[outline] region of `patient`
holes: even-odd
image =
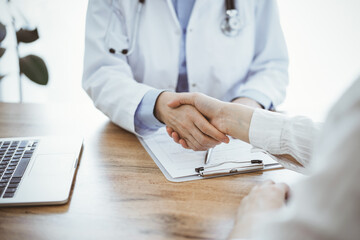
[[[286,201],[290,189],[287,185],[270,181],[254,187],[249,194],[242,201],[239,208],[235,225],[229,239],[311,239],[359,239],[360,233],[360,126],[360,78],[342,97],[330,112],[324,125],[317,124],[304,117],[297,117],[289,118],[283,115],[258,109],[253,109],[242,105],[222,102],[198,93],[179,93],[177,99],[168,105],[175,108],[184,104],[189,104],[194,106],[218,129],[224,133],[247,142],[257,147],[265,149],[286,166],[293,159],[299,162],[310,176],[292,188],[290,198]],[[168,127],[169,135],[184,147],[188,148],[186,141]]]

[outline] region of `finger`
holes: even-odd
[[[220,144],[221,143],[217,141],[213,142],[209,142],[214,140],[208,137],[204,136],[202,136],[199,140],[195,139],[191,142],[195,147],[196,148],[192,148],[192,150],[197,151],[205,151],[211,148],[215,147],[215,146]],[[189,143],[188,139],[186,142]],[[205,139],[205,138],[209,138],[210,139]],[[201,132],[200,134],[202,134]]]
[[[178,142],[176,142],[174,138],[173,141],[178,144],[180,143]]]
[[[197,150],[201,149],[201,145],[195,140],[189,131],[190,128],[184,128],[180,126],[177,127],[181,127],[180,128],[172,132],[171,136],[175,142],[179,143],[185,148],[194,150],[195,151],[199,151]],[[190,127],[193,129],[196,128],[193,123],[190,124],[194,127]],[[180,139],[181,141],[182,139],[182,143],[180,143]],[[179,134],[181,132],[184,134]]]
[[[214,139],[208,136],[198,129],[199,130],[193,129],[191,133],[194,138],[199,144],[201,147],[201,148],[206,150],[209,148],[215,147],[215,146],[220,144],[221,142]]]
[[[194,110],[193,114],[189,116],[190,123],[191,125],[186,126],[187,132],[187,134],[183,137],[187,143],[189,147],[195,151],[204,151],[217,145],[221,143],[221,142],[214,139],[205,134],[197,127],[195,123],[199,118],[206,123],[210,124],[196,109],[192,109]]]
[[[169,103],[168,104],[169,107],[173,108],[180,107],[178,106],[186,104],[190,105],[194,105],[194,99],[195,95],[191,93],[182,93],[177,95],[178,97]]]
[[[265,183],[264,181],[262,185],[271,185],[275,184],[275,182],[271,180],[266,180]]]
[[[184,139],[186,143],[189,148],[195,151],[203,151],[207,149],[207,148],[201,145],[194,137],[194,135],[201,135],[200,131],[195,125],[191,119],[192,118],[188,118],[183,124],[178,124],[177,128],[179,128],[174,131],[175,132],[179,135],[179,140]],[[201,115],[196,110],[195,112],[199,115]]]
[[[182,146],[183,148],[190,149],[185,140],[184,139],[180,139],[179,142]]]
[[[170,127],[166,126],[166,130],[169,136],[172,137],[172,132],[174,132],[174,130]]]
[[[197,151],[203,151],[207,149],[208,148],[204,147],[194,138],[193,133],[190,132],[186,137],[181,137],[185,140],[187,144],[192,150]],[[194,132],[199,131],[194,125],[191,131]]]
[[[278,185],[276,186],[284,190],[284,192],[288,192],[290,189],[290,188],[287,184],[283,183],[279,183],[275,184]]]
[[[276,184],[277,187],[281,189],[284,193],[284,196],[286,200],[289,196],[290,188],[287,184],[283,183],[280,183]]]
[[[203,133],[212,138],[220,142],[229,143],[230,139],[223,133],[218,130],[211,124],[201,115],[197,121],[195,121],[195,124],[198,129]]]
[[[178,143],[179,143],[180,138],[178,133],[177,132],[173,132],[171,135],[171,136],[177,144]]]
[[[193,149],[191,150],[197,151],[198,148],[193,142],[186,139],[182,139],[186,144],[188,147],[188,149]]]

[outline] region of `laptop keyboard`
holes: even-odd
[[[0,198],[12,198],[15,194],[27,167],[36,148],[38,144],[38,140],[24,140],[22,141],[0,141]]]

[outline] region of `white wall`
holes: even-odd
[[[281,20],[288,46],[290,57],[290,84],[286,101],[280,108],[292,114],[304,114],[321,121],[331,105],[350,84],[360,72],[360,28],[360,1],[356,0],[278,0]],[[64,0],[60,1],[32,0],[14,0],[21,7],[34,25],[39,26],[40,40],[33,44],[20,46],[22,54],[35,53],[41,56],[46,60],[50,74],[50,81],[47,87],[37,86],[28,80],[24,81],[24,101],[29,102],[77,102],[84,103],[89,101],[81,87],[81,82],[84,41],[84,29],[87,0]],[[16,73],[2,81],[2,95],[4,101],[18,101],[16,78]],[[10,68],[12,60],[9,55],[0,61],[1,71],[14,71]]]
[[[38,27],[40,39],[33,43],[20,45],[20,55],[35,54],[43,58],[46,62],[49,72],[49,83],[46,87],[37,85],[26,79],[23,80],[24,86],[24,102],[84,102],[88,100],[81,88],[82,67],[84,46],[85,19],[87,4],[87,0],[78,0],[74,1],[68,0],[57,1],[35,0],[13,0],[13,3],[17,5],[21,9],[32,24]],[[1,72],[5,72],[11,74],[3,80],[1,89],[3,101],[15,102],[19,100],[17,78],[17,70],[14,66],[15,61],[14,54],[9,52],[0,60]],[[11,50],[14,46],[12,36],[10,31],[5,43]]]
[[[322,120],[329,108],[343,92],[354,80],[360,73],[360,1],[356,0],[303,0],[299,1],[291,0],[278,0],[280,11],[281,21],[288,46],[290,59],[290,84],[288,90],[286,101],[281,108],[295,114],[302,114],[310,116],[315,119]]]

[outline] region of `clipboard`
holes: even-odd
[[[250,153],[246,152],[253,148],[248,144],[236,139],[230,141],[234,146],[215,147],[219,149],[218,154],[221,154],[214,161],[204,167],[204,162],[205,152],[196,152],[184,149],[173,141],[166,133],[165,128],[162,128],[155,133],[144,138],[138,137],[139,141],[167,179],[172,182],[181,182],[212,178],[259,171],[271,169],[279,169],[283,167],[270,156],[260,149],[256,149]],[[228,152],[231,152],[231,147],[236,148],[239,146],[244,148],[243,152],[249,155],[242,159],[236,161],[236,157],[230,155],[226,156]],[[184,170],[175,169],[182,165],[176,163],[172,165],[169,164],[171,157],[178,161],[182,157],[186,158],[191,166]],[[246,158],[249,156],[255,158],[253,159]],[[192,163],[193,159],[197,163]]]
[[[138,138],[140,142],[148,153],[155,163],[159,168],[167,180],[173,182],[182,182],[195,180],[204,179],[201,177],[196,175],[176,178],[171,177],[171,175],[169,174],[161,163],[155,155],[140,136]]]
[[[264,165],[260,168],[252,168],[254,169],[249,168],[245,169],[245,168],[241,171],[234,172],[230,173],[224,173],[216,175],[208,176],[202,176],[199,174],[191,176],[189,176],[174,178],[168,173],[166,169],[157,158],[141,137],[138,138],[138,139],[155,163],[159,168],[167,180],[173,182],[181,182],[197,180],[216,178],[217,177],[229,176],[237,174],[249,173],[254,172],[266,170],[277,169],[281,169],[284,167],[278,163],[270,164],[266,164]]]

